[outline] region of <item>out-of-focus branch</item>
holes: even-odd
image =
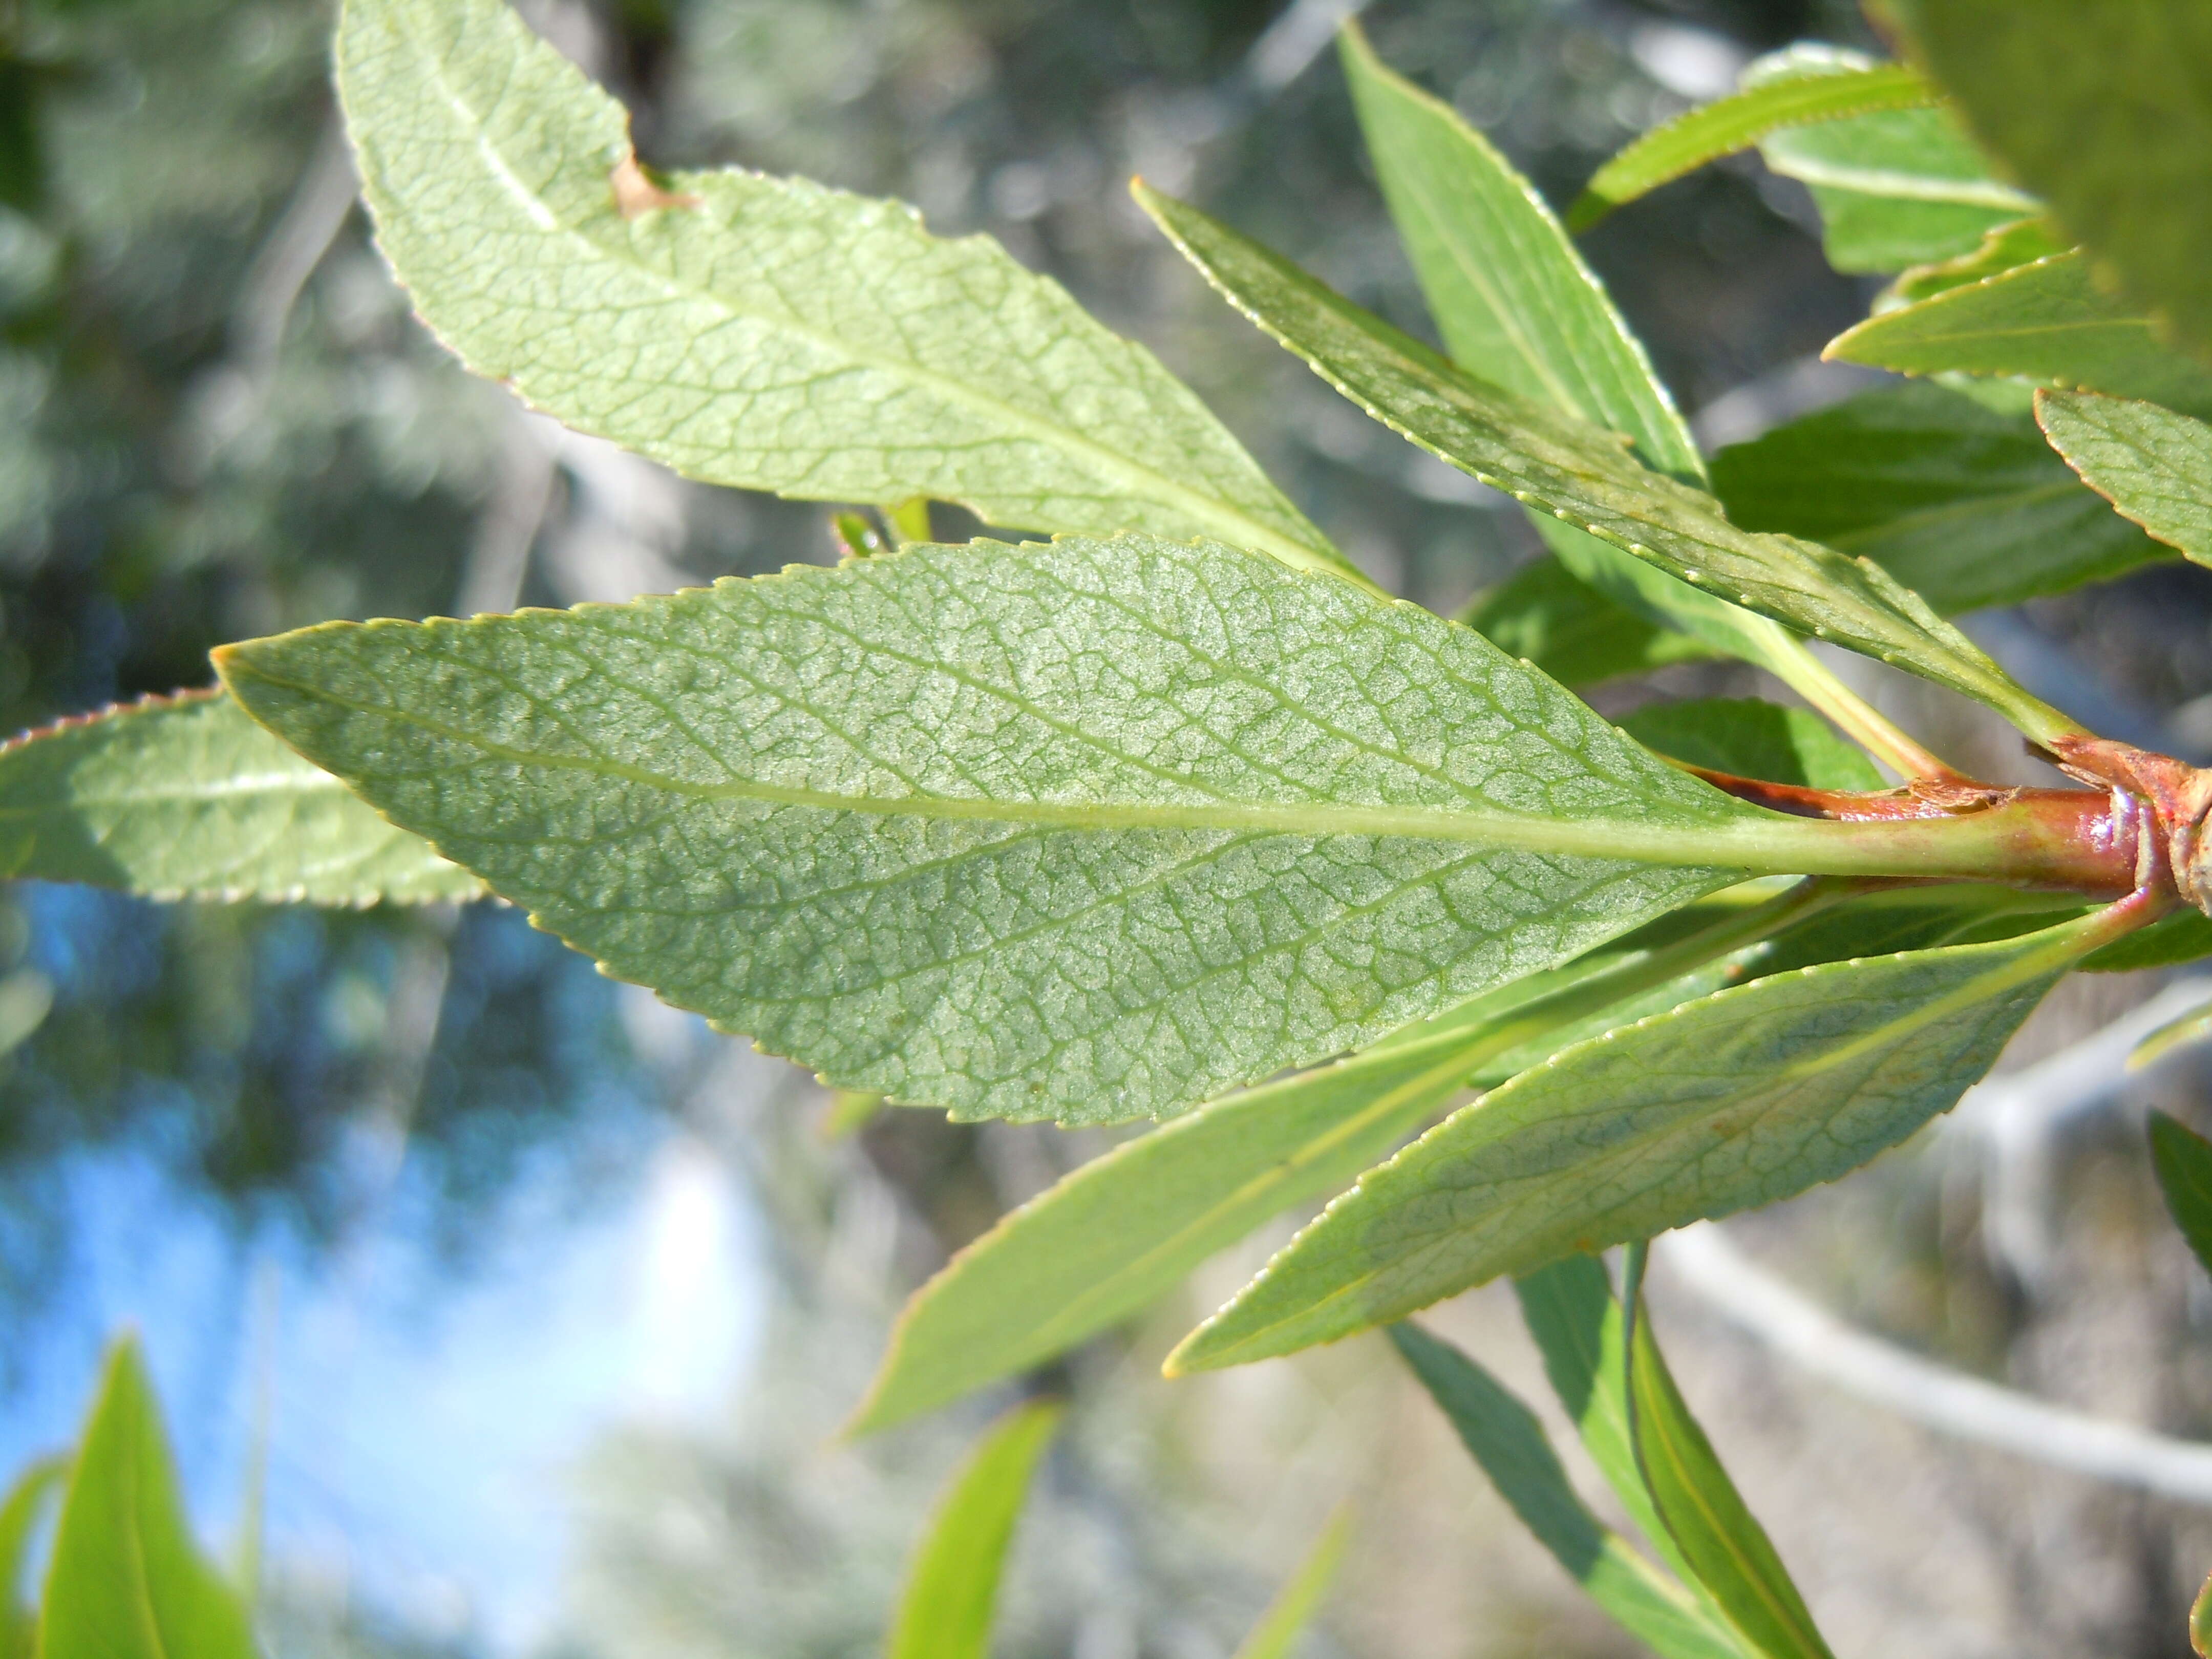
[[[337,237],[351,209],[359,188],[351,152],[340,120],[334,115],[326,125],[287,206],[256,254],[244,280],[230,319],[229,341],[231,359],[258,386],[272,370],[282,339],[301,292]]]
[[[2120,1099],[2158,1068],[2130,1073],[2127,1057],[2144,1036],[2212,999],[2212,974],[2179,979],[2129,1012],[2043,1061],[1984,1080],[1968,1091],[1940,1129],[1944,1146],[1976,1158],[1983,1188],[1982,1233],[1992,1261],[2030,1292],[2047,1281],[2054,1256],[2051,1220],[2056,1141],[2068,1125]]]
[[[1920,1425],[2054,1467],[2212,1509],[2212,1445],[2185,1441],[2061,1407],[1927,1359],[1846,1323],[1750,1260],[1719,1227],[1709,1222],[1667,1236],[1656,1254],[1671,1277],[1769,1349],[1814,1376]]]

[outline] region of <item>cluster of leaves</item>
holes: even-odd
[[[382,245],[427,323],[474,369],[569,423],[706,480],[881,510],[844,521],[848,563],[574,611],[313,628],[219,652],[228,696],[143,706],[36,735],[0,754],[9,871],[167,895],[360,902],[496,893],[603,965],[864,1097],[1066,1125],[1167,1118],[1006,1218],[916,1297],[859,1422],[878,1428],[1044,1360],[1121,1320],[1273,1214],[1339,1196],[1169,1362],[1184,1371],[1270,1357],[1384,1324],[1501,1273],[1574,1305],[1584,1374],[1553,1380],[1673,1579],[1598,1530],[1472,1364],[1401,1330],[1399,1343],[1538,1533],[1618,1616],[1671,1654],[1826,1651],[1638,1328],[1636,1277],[1618,1304],[1586,1255],[1840,1177],[1949,1108],[2063,974],[2203,955],[2212,930],[2154,884],[2120,905],[2136,866],[2086,830],[2098,798],[2019,799],[1970,785],[1846,690],[1808,640],[1866,653],[1993,708],[2036,744],[2077,750],[2094,736],[2016,684],[1946,617],[2181,555],[2212,564],[2212,429],[2203,285],[2212,230],[2184,160],[2154,202],[2099,182],[2212,118],[2152,57],[2196,46],[2190,6],[2144,0],[2140,63],[2068,52],[2079,25],[2057,7],[2015,4],[1988,52],[1980,0],[1920,0],[1906,20],[1916,69],[1802,47],[1754,64],[1739,94],[1653,133],[1601,172],[1571,217],[1584,223],[1710,159],[1751,145],[1813,189],[1838,266],[1896,275],[1881,305],[1830,353],[1917,377],[1706,459],[1559,220],[1483,137],[1346,33],[1343,58],[1378,174],[1443,341],[1432,349],[1208,215],[1139,183],[1137,200],[1222,295],[1371,417],[1528,510],[1550,553],[1453,623],[1380,593],[1162,365],[982,239],[938,240],[901,205],[747,173],[652,173],[634,155],[623,112],[495,0],[350,0],[338,34],[339,87]],[[1613,727],[1567,688],[1701,653],[1767,668],[1827,718],[1759,703],[1672,704]],[[929,544],[927,501],[1057,540]],[[2101,115],[2080,78],[2101,74],[2172,115],[2170,135]],[[2022,138],[2004,112],[2045,100],[2081,117],[2063,147]],[[1790,791],[1835,809],[1808,817],[1751,804]]]

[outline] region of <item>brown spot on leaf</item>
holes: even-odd
[[[696,209],[703,205],[702,198],[695,195],[672,192],[662,188],[648,174],[632,153],[625,156],[611,172],[610,179],[616,207],[624,220],[633,220],[646,213],[676,209]]]

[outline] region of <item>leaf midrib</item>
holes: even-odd
[[[323,688],[282,678],[232,657],[228,672],[352,713],[392,720],[516,765],[592,774],[707,802],[746,802],[942,820],[981,820],[1084,830],[1178,830],[1244,831],[1300,836],[1368,836],[1473,842],[1485,846],[1680,866],[1745,867],[1775,835],[1812,839],[1824,828],[1847,832],[1851,828],[1746,811],[1741,817],[1700,825],[1654,819],[1539,817],[1492,807],[1435,808],[1229,801],[1132,804],[1044,799],[1018,801],[940,795],[870,796],[742,779],[719,785],[700,784],[602,757],[556,755],[514,747],[412,711],[344,698]]]
[[[660,289],[666,296],[703,303],[730,321],[762,323],[801,337],[829,355],[842,356],[855,365],[905,377],[945,398],[1011,426],[1027,436],[1090,459],[1101,475],[1141,497],[1164,500],[1204,522],[1221,526],[1237,544],[1258,547],[1298,566],[1366,581],[1338,556],[1275,531],[1218,498],[1201,493],[1118,451],[1108,448],[1063,425],[1047,421],[917,362],[871,354],[795,319],[743,311],[709,289],[674,279],[634,257],[626,259],[580,227],[567,223],[510,168],[479,112],[464,100],[446,75],[443,61],[413,29],[400,26],[420,63],[532,222]],[[686,175],[712,184],[714,174]]]

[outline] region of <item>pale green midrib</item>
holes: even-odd
[[[348,794],[343,781],[327,773],[303,771],[298,774],[271,774],[228,778],[204,783],[72,793],[63,799],[19,805],[0,805],[0,821],[70,817],[82,811],[153,805],[210,804],[296,795]]]
[[[2066,937],[1976,979],[1953,993],[1840,1048],[1827,1050],[1769,1075],[1797,1082],[1845,1062],[1870,1047],[1911,1036],[1966,1002],[1985,1000],[2030,981],[2093,948],[2098,939],[2081,938],[2099,916],[2073,925]],[[1384,1276],[1385,1269],[1377,1267],[1347,1280],[1319,1300],[1310,1302],[1242,1337],[1224,1354],[1246,1348],[1281,1328],[1309,1320],[1315,1313],[1347,1298]],[[1620,1154],[1682,1136],[1680,1124],[1662,1124],[1627,1140],[1610,1142],[1605,1152],[1609,1162]],[[1448,1224],[1436,1239],[1388,1264],[1394,1273],[1449,1245],[1460,1230]],[[1560,1178],[1554,1173],[1528,1178],[1531,1184],[1543,1184]],[[1492,1101],[1487,1097],[1480,1104],[1487,1109]]]
[[[1324,358],[1305,349],[1215,274],[1212,261],[1197,254],[1182,236],[1171,230],[1170,234],[1193,258],[1209,281],[1238,310],[1281,344],[1307,362],[1331,386],[1410,442],[1486,483],[1492,483],[1462,459],[1449,453],[1437,444],[1413,431],[1401,419],[1379,407]],[[1778,590],[1813,599],[1858,617],[1867,643],[1872,644],[1891,630],[1903,627],[1928,651],[1940,653],[1955,673],[1986,687],[1995,683],[1904,617],[1845,590],[1831,589],[1823,585],[1813,589],[1798,588],[1780,579],[1784,570],[1769,568],[1761,570],[1759,579]],[[1701,532],[1680,530],[1643,510],[1632,510],[1607,501],[1604,507],[1625,520],[1694,542],[1729,556],[1751,560],[1764,566],[1767,562],[1759,551],[1747,550]],[[1447,395],[1456,390],[1437,374],[1435,367],[1409,356],[1393,341],[1370,334],[1347,315],[1338,318],[1345,326],[1358,330],[1362,342],[1370,346],[1379,356],[1387,353],[1383,366],[1398,368],[1411,377],[1437,383]],[[1622,483],[1603,472],[1588,472],[1577,459],[1544,457],[1542,464],[1601,488],[1620,489]],[[1656,492],[1669,485],[1695,497],[1702,493],[1655,471],[1650,487]],[[1487,416],[1469,410],[1456,397],[1449,398],[1450,405],[1486,428],[1493,424]],[[1626,550],[1664,570],[1667,565],[1650,556],[1651,550],[1637,543]],[[1729,524],[1717,500],[1713,500],[1711,512],[1724,527],[1741,535],[1753,535]],[[1618,545],[1618,542],[1592,524],[1582,523],[1576,526]],[[1887,660],[1897,647],[1886,643],[1875,654]],[[1759,617],[1778,629],[1782,626],[1771,617]],[[1866,618],[1886,626],[1869,626]],[[1687,577],[1668,569],[1680,580]],[[1802,576],[1802,570],[1790,573]]]
[[[1904,173],[1881,168],[1861,167],[1784,154],[1767,160],[1772,170],[1803,182],[1869,196],[2019,211],[2025,216],[2042,210],[2043,203],[1992,179],[1946,179],[1937,175]]]
[[[726,785],[702,785],[598,757],[555,756],[507,746],[410,711],[358,702],[248,666],[233,658],[229,672],[373,718],[391,720],[514,764],[588,773],[703,801],[746,801],[878,815],[1034,824],[1077,830],[1187,830],[1298,836],[1367,836],[1459,842],[1493,848],[1672,866],[1803,874],[1897,874],[1897,855],[1852,849],[1863,825],[1788,817],[1744,806],[1733,822],[1705,825],[1589,817],[1553,820],[1483,808],[1454,809],[1249,802],[1146,804],[1042,800],[1008,802],[980,798],[938,796],[872,797],[742,780]]]
[[[1805,1626],[1802,1615],[1780,1599],[1765,1572],[1757,1569],[1740,1544],[1735,1528],[1725,1522],[1711,1502],[1705,1484],[1693,1475],[1673,1435],[1662,1436],[1663,1453],[1673,1465],[1678,1485],[1687,1489],[1694,1505],[1766,1610],[1807,1655],[1826,1656],[1827,1650],[1817,1633]],[[1745,1643],[1755,1650],[1763,1648],[1721,1605],[1717,1610]],[[1640,1451],[1644,1437],[1638,1435],[1636,1441]]]
[[[1504,325],[1519,357],[1540,376],[1563,410],[1597,424],[1612,425],[1610,409],[1588,407],[1589,402],[1606,403],[1597,376],[1571,342],[1568,343],[1575,371],[1588,397],[1579,398],[1554,368],[1548,356],[1535,349],[1518,308],[1504,304],[1499,291],[1463,252],[1460,240],[1437,232],[1435,237],[1445,246],[1454,266]],[[1662,402],[1656,394],[1656,380],[1646,381],[1678,461],[1701,478],[1705,475],[1703,459],[1671,405]],[[1425,170],[1415,168],[1419,179],[1401,173],[1401,182],[1414,193],[1433,224],[1449,223],[1450,216],[1425,187]],[[1639,407],[1636,386],[1621,384],[1609,373],[1605,378],[1617,380],[1613,388],[1642,425],[1648,425],[1654,411]],[[1586,288],[1583,296],[1595,301],[1602,325],[1611,325],[1618,337],[1624,337],[1618,319],[1601,295],[1586,292],[1589,279],[1577,270],[1575,276]],[[1458,124],[1456,112],[1440,106],[1437,116]],[[1648,431],[1625,434],[1647,443],[1655,435]],[[1525,268],[1534,272],[1540,262],[1531,260]]]
[[[637,259],[623,260],[580,228],[565,223],[534,193],[526,198],[536,202],[563,238],[660,289],[667,298],[691,301],[710,307],[728,321],[756,321],[799,335],[832,356],[841,355],[855,365],[908,378],[950,401],[1001,422],[1041,443],[1086,457],[1105,479],[1120,482],[1133,494],[1175,507],[1200,521],[1220,526],[1232,543],[1256,546],[1291,563],[1374,585],[1334,550],[1293,539],[1216,497],[1207,495],[1070,429],[995,398],[920,363],[861,352],[852,345],[792,319],[746,313],[708,289],[674,281]],[[525,189],[503,161],[480,113],[461,99],[444,74],[443,63],[411,29],[405,35],[451,106],[473,130],[476,144],[501,161],[501,169],[517,187]],[[1272,489],[1262,474],[1255,481]]]

